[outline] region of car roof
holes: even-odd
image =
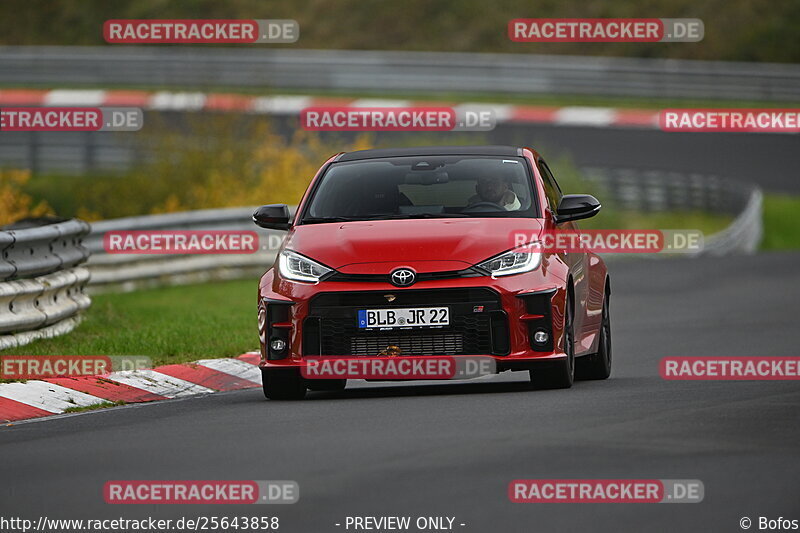
[[[438,146],[363,150],[344,153],[335,159],[336,162],[352,161],[394,157],[411,156],[457,155],[498,156],[517,157],[522,156],[522,149],[518,147],[497,145],[495,146]]]

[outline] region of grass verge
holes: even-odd
[[[122,401],[113,402],[107,401],[86,406],[77,406],[68,408],[63,411],[63,413],[77,413],[81,412],[90,411],[114,407],[126,404],[126,402]]]
[[[765,194],[763,202],[763,225],[764,235],[761,248],[765,250],[795,250],[800,249],[800,205],[800,196],[773,194]]]
[[[68,335],[38,341],[22,347],[2,352],[5,354],[46,355],[140,355],[152,357],[154,365],[188,362],[204,358],[233,357],[258,347],[258,337],[256,323],[257,280],[243,280],[145,290],[129,293],[112,293],[96,295],[85,319],[79,327]]]

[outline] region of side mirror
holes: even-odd
[[[284,230],[288,230],[290,226],[289,217],[289,210],[287,205],[283,204],[272,204],[259,207],[252,215],[253,222],[260,227],[268,229]]]
[[[597,199],[591,195],[577,194],[564,195],[560,201],[557,209],[557,213],[555,217],[555,222],[560,223],[589,218],[597,214],[601,210],[601,205]]]

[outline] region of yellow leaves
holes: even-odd
[[[32,197],[24,192],[23,188],[30,178],[30,170],[0,169],[0,225],[8,224],[24,218],[35,217],[52,214],[52,210],[46,202],[42,201],[34,204]]]
[[[296,204],[321,164],[337,152],[373,147],[369,136],[361,136],[350,142],[328,141],[316,133],[300,130],[287,134],[292,124],[285,124],[281,134],[272,129],[269,118],[262,116],[223,114],[187,114],[178,125],[155,116],[137,139],[147,157],[124,175],[97,175],[66,177],[36,176],[30,184],[28,171],[0,171],[0,223],[52,212],[47,203],[37,201],[44,197],[64,216],[76,216],[91,221],[131,216],[223,207],[250,206],[271,203]],[[25,194],[26,187],[36,200]]]
[[[136,181],[163,180],[160,187],[169,191],[166,197],[157,203],[151,212],[170,212],[194,209],[256,205],[270,203],[296,204],[321,164],[336,152],[372,148],[371,137],[362,135],[350,145],[326,143],[316,133],[298,130],[289,137],[277,134],[265,120],[245,125],[234,123],[230,117],[208,117],[207,122],[191,124],[191,133],[180,139],[171,136],[156,143],[161,148],[155,160],[141,174],[133,177]]]

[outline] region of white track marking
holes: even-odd
[[[105,100],[106,91],[102,90],[51,90],[45,96],[44,101],[44,105],[49,106],[101,106]]]
[[[258,384],[262,384],[261,373],[258,367],[249,363],[236,359],[208,359],[195,362],[197,364],[227,374],[248,380]]]
[[[556,112],[554,123],[564,125],[574,125],[602,127],[612,125],[616,116],[616,110],[611,108],[591,107],[574,107],[563,107]]]
[[[177,378],[151,370],[138,370],[134,371],[124,371],[114,372],[107,376],[107,379],[121,383],[159,395],[171,398],[205,394],[216,392],[212,389],[208,388]]]
[[[387,99],[359,99],[350,103],[349,107],[409,107],[413,105],[411,101],[407,100]]]
[[[0,384],[0,396],[53,413],[60,413],[71,407],[83,407],[102,403],[108,401],[101,398],[43,381],[37,380],[28,380],[30,381]]]
[[[304,109],[312,105],[312,98],[304,96],[271,96],[267,97],[259,97],[254,99],[252,108],[254,112],[259,113],[290,114],[298,114]]]
[[[178,110],[197,110],[202,109],[208,96],[203,93],[191,93],[181,92],[177,93],[161,91],[153,94],[149,101],[149,107],[153,109]]]

